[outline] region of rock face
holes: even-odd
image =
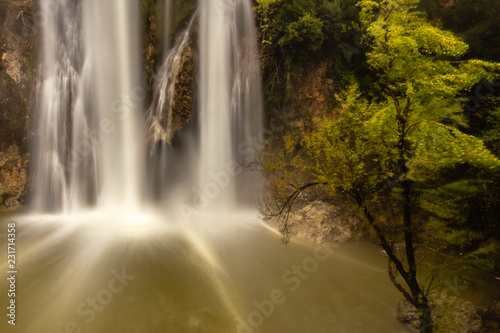
[[[301,79],[301,85],[297,92],[296,99],[294,107],[299,109],[307,106],[305,113],[310,114],[320,114],[327,110],[329,106],[329,102],[334,94],[335,92],[334,86],[335,86],[333,79],[328,76],[328,66],[327,62],[322,62],[309,68]]]
[[[27,186],[27,160],[28,122],[33,93],[36,85],[35,52],[37,45],[39,28],[34,22],[33,18],[37,3],[29,0],[24,1],[0,1],[0,52],[1,56],[0,65],[0,208],[15,207],[23,202]]]
[[[290,236],[297,237],[303,239],[310,240],[316,243],[335,243],[344,242],[360,236],[362,224],[358,217],[348,215],[342,208],[319,200],[316,200],[307,204],[302,208],[292,212],[289,217],[288,226]],[[268,223],[277,229],[281,227],[276,220],[272,220]]]
[[[432,316],[437,325],[438,331],[443,332],[468,333],[478,333],[482,332],[482,320],[478,310],[472,303],[453,296],[448,296],[444,294],[439,294],[435,292],[431,292],[429,298],[434,307],[431,311]],[[398,313],[397,317],[400,321],[408,323],[413,327],[418,329],[420,325],[418,318],[418,312],[414,306],[409,303],[406,299],[402,299],[398,305]]]
[[[197,92],[196,87],[196,69],[197,63],[195,45],[192,40],[182,55],[179,66],[181,67],[178,77],[176,78],[174,98],[173,109],[173,114],[174,114],[172,127],[174,135],[191,122],[194,115],[194,110],[196,110],[196,96]]]
[[[20,149],[15,145],[13,145],[4,151],[0,152],[0,208],[14,208],[19,206],[24,200],[27,185],[27,156],[21,154]]]
[[[13,143],[21,144],[26,135],[27,123],[31,92],[34,86],[31,80],[33,76],[33,35],[27,27],[30,23],[31,15],[31,7],[21,1],[3,1],[0,5],[0,50],[1,54],[0,69],[0,150],[4,150]]]

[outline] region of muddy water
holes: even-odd
[[[236,217],[232,223],[200,223],[187,226],[173,224],[167,221],[146,218],[128,219],[126,223],[115,217],[87,216],[78,218],[44,217],[20,218],[5,214],[0,216],[0,268],[4,277],[7,271],[7,223],[16,222],[16,324],[15,328],[8,324],[9,286],[4,278],[0,282],[0,299],[2,306],[0,332],[34,332],[38,333],[81,332],[95,333],[124,332],[136,333],[233,332],[303,333],[412,332],[409,328],[395,320],[396,305],[399,296],[386,275],[386,259],[380,256],[378,248],[369,244],[352,244],[335,248],[323,247],[294,241],[285,248],[280,242],[280,237],[249,217]]]

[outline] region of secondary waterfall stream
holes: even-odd
[[[202,1],[200,3],[200,95],[199,99],[200,111],[200,127],[201,147],[199,168],[201,188],[212,182],[218,172],[229,169],[228,164],[241,160],[242,147],[258,135],[262,120],[261,116],[260,77],[254,22],[250,1]],[[225,190],[213,200],[212,205],[215,209],[227,208],[235,204],[236,190],[236,182],[227,178]]]

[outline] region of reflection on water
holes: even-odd
[[[207,221],[184,225],[145,216],[132,216],[125,214],[119,218],[93,215],[67,218],[60,217],[23,217],[1,216],[0,236],[5,236],[8,222],[17,221],[17,254],[18,274],[16,298],[16,332],[44,333],[89,332],[93,333],[124,332],[138,333],[223,332],[301,332],[411,332],[409,328],[395,320],[396,304],[399,296],[386,275],[386,260],[378,254],[377,247],[367,244],[353,244],[335,249],[294,242],[285,247],[281,245],[279,237],[249,216],[234,216],[231,223]],[[4,278],[0,283],[0,302],[8,305],[7,286]],[[0,269],[7,272],[5,238],[2,238]],[[2,332],[12,329],[7,323],[5,305],[0,328]]]

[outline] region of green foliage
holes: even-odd
[[[478,60],[470,61],[458,66],[448,61],[449,57],[458,57],[463,55],[468,49],[467,45],[449,32],[438,29],[427,22],[423,14],[415,11],[417,0],[402,0],[400,5],[395,1],[382,1],[378,3],[371,1],[360,1],[362,22],[366,25],[367,34],[372,42],[368,57],[368,62],[372,69],[383,72],[386,84],[410,97],[425,98],[426,95],[442,97],[452,97],[462,90],[470,88],[482,78],[493,78],[493,71],[500,71],[500,64],[489,63]],[[373,13],[374,8],[380,11],[376,19]]]
[[[500,160],[488,150],[481,139],[464,133],[455,128],[431,121],[423,121],[419,125],[415,127],[412,137],[415,141],[414,157],[411,160],[411,170],[409,177],[417,181],[426,177],[432,177],[432,173],[438,170],[458,164],[462,164],[466,163],[477,168],[500,170]]]
[[[500,242],[493,238],[485,241],[483,232],[472,230],[463,226],[451,225],[445,220],[438,218],[431,218],[425,225],[423,230],[428,236],[425,240],[425,244],[428,248],[432,248],[436,252],[436,256],[431,256],[429,260],[441,263],[437,266],[431,268],[435,271],[451,271],[453,275],[459,275],[461,279],[464,283],[472,283],[483,272],[498,274],[500,271]],[[446,261],[446,265],[441,264]]]
[[[337,5],[327,0],[257,0],[257,5],[254,9],[257,11],[262,35],[261,37],[262,43],[275,48],[281,55],[287,64],[289,69],[299,62],[309,58],[310,54],[318,51],[323,48],[325,43],[334,41],[336,37],[336,33],[338,29],[337,22],[340,15],[340,11]]]
[[[464,89],[469,89],[483,77],[493,78],[495,74],[500,72],[500,64],[490,63],[478,60],[463,62],[458,65],[446,59],[450,57],[459,57],[467,51],[467,45],[448,32],[440,30],[427,22],[422,14],[414,10],[418,1],[410,0],[373,2],[375,1],[360,1],[362,22],[366,25],[367,34],[372,41],[370,49],[367,54],[369,66],[379,74],[387,95],[386,106],[381,108],[379,113],[374,116],[371,122],[374,135],[380,135],[392,127],[392,133],[386,133],[392,142],[400,139],[401,135],[407,136],[408,146],[404,148],[407,154],[406,158],[412,157],[414,169],[424,168],[431,169],[451,163],[474,163],[493,168],[500,166],[499,160],[487,150],[481,140],[463,133],[452,126],[445,125],[442,120],[447,119],[456,124],[462,124],[460,97]],[[401,124],[406,127],[403,134],[400,128]],[[374,9],[378,14],[374,15]]]
[[[473,168],[469,168],[464,171],[464,176],[480,178],[483,182],[481,189],[468,201],[469,205],[467,210],[461,210],[467,222],[467,226],[472,229],[481,231],[486,239],[493,237],[500,240],[500,221],[498,218],[500,211],[500,171],[496,170],[492,170],[487,172]],[[500,98],[493,96],[487,100],[483,101],[478,109],[471,113],[467,128],[464,129],[467,133],[481,138],[484,142],[486,147],[490,149],[498,157],[500,157]]]
[[[23,92],[16,83],[4,70],[0,70],[0,119],[3,119],[0,123],[0,149],[5,149],[9,145],[16,143],[22,143],[24,138],[26,137],[26,128],[28,109],[24,100]]]
[[[467,57],[471,57],[500,62],[500,34],[497,33],[500,29],[500,22],[498,18],[500,14],[500,0],[456,0],[452,2],[444,0],[423,0],[421,6],[428,13],[429,17],[435,21],[440,23],[445,29],[450,30],[462,37],[470,46],[470,51]]]
[[[296,53],[296,48],[297,48],[303,45],[307,51],[316,51],[320,49],[324,40],[324,36],[322,31],[323,23],[319,18],[306,14],[296,21],[289,24],[284,34],[280,39],[278,43],[283,50],[288,53]]]
[[[334,115],[327,116],[323,118],[317,119],[314,130],[304,136],[301,143],[306,153],[315,162],[315,173],[317,182],[328,182],[333,195],[363,188],[368,189],[378,187],[384,180],[385,175],[372,172],[381,169],[384,162],[383,156],[391,153],[386,151],[382,153],[379,148],[385,149],[372,141],[364,123],[374,115],[375,108],[362,98],[357,84],[352,84],[347,92],[337,95],[339,105]]]
[[[482,138],[486,145],[500,157],[500,97],[496,96],[493,96],[482,102],[478,109],[471,113],[468,124],[469,126],[464,130],[468,133]],[[500,95],[500,90],[499,92],[495,95]]]
[[[460,179],[456,181],[447,183],[441,186],[435,186],[440,184],[436,180],[431,182],[429,188],[425,190],[420,202],[423,209],[431,213],[441,221],[447,221],[457,230],[457,234],[461,234],[464,230],[458,230],[460,227],[464,227],[466,217],[463,213],[468,204],[470,199],[476,194],[484,189],[484,184],[471,179]],[[446,240],[451,244],[459,244],[461,240],[459,237]],[[444,175],[437,175],[436,178],[442,178]],[[459,239],[459,243],[455,242]]]
[[[492,240],[475,250],[467,254],[464,259],[468,265],[487,272],[499,272],[500,270],[499,263],[500,265],[500,243],[496,240]]]
[[[477,60],[461,60],[468,49],[468,45],[448,31],[441,30],[427,22],[424,14],[417,11],[418,0],[361,0],[358,4],[360,11],[360,30],[364,32],[363,40],[370,40],[365,58],[381,89],[380,98],[368,100],[363,97],[356,82],[337,95],[337,106],[330,114],[312,117],[312,125],[300,135],[290,133],[284,137],[283,156],[289,156],[290,164],[269,163],[280,170],[266,169],[272,176],[271,187],[279,188],[272,204],[278,207],[305,183],[328,185],[332,198],[351,200],[374,229],[400,276],[391,274],[391,279],[412,303],[424,309],[429,305],[423,294],[424,286],[412,278],[417,276],[414,252],[419,246],[439,244],[439,249],[445,251],[464,251],[464,256],[458,260],[468,268],[495,269],[498,243],[485,239],[485,229],[478,228],[469,222],[473,204],[479,193],[490,186],[489,175],[500,173],[500,160],[483,140],[488,138],[487,144],[498,141],[496,124],[483,138],[466,132],[467,120],[462,116],[464,92],[470,90],[481,79],[493,81],[500,76],[500,64]],[[311,34],[313,23],[297,24],[304,15],[298,16],[310,0],[284,2],[277,15],[278,20],[283,15],[295,22],[290,31],[290,45],[305,41],[298,38],[301,34]],[[405,251],[397,251],[393,242],[404,238]],[[497,114],[495,109],[489,115],[494,118]],[[318,13],[308,11],[312,18]]]
[[[434,229],[425,235],[450,246],[469,243],[472,253],[483,253],[481,244],[485,236],[483,228],[474,227],[470,221],[470,213],[478,195],[489,186],[490,180],[476,175],[486,176],[500,171],[500,160],[485,144],[482,138],[465,133],[460,126],[467,126],[462,114],[463,92],[469,90],[482,78],[492,81],[500,74],[500,64],[476,60],[453,62],[453,57],[462,57],[468,49],[466,44],[449,32],[438,29],[426,22],[425,16],[415,10],[418,2],[414,0],[386,1],[366,1],[360,1],[361,20],[372,43],[367,56],[370,67],[377,72],[385,89],[387,100],[369,122],[373,139],[383,139],[386,144],[397,147],[409,170],[403,177],[412,181],[413,197],[419,208],[443,223],[448,231],[444,234]],[[456,169],[461,166],[475,170],[475,176]],[[493,138],[497,135],[494,129],[490,134]],[[491,262],[483,267],[490,270]]]
[[[279,8],[280,5],[283,0],[257,0],[257,5],[255,8],[259,18],[259,30],[262,35],[261,39],[263,44],[273,45],[274,40],[272,39],[276,36],[273,35],[273,24],[272,20],[274,19],[276,12]]]

